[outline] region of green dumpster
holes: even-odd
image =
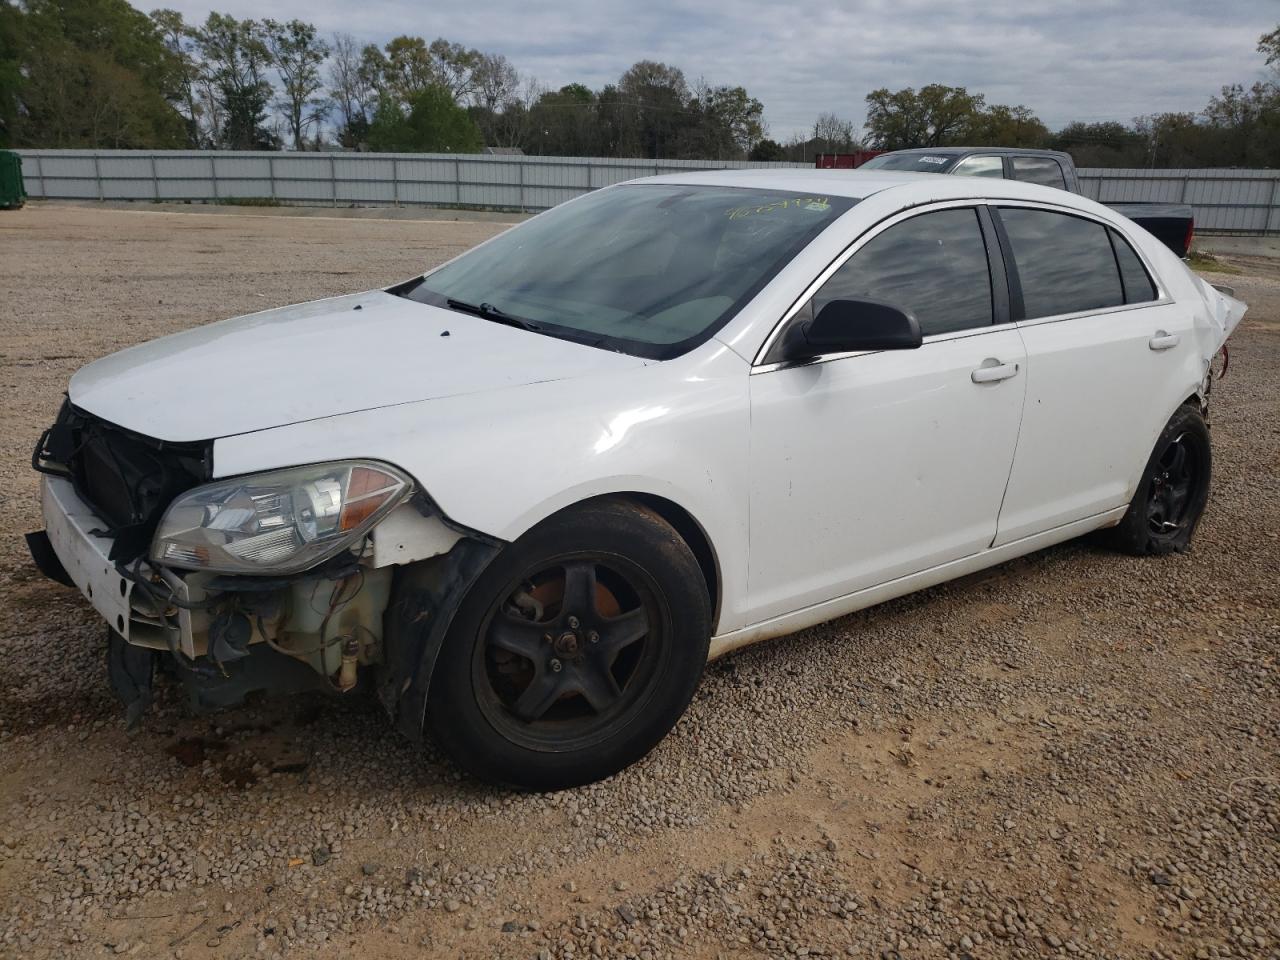
[[[0,209],[17,209],[22,207],[26,196],[24,187],[21,158],[16,152],[0,150]]]

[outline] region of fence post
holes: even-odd
[[[156,201],[160,200],[159,182],[158,175],[156,157],[152,153],[149,157],[153,183],[153,197]]]
[[[519,173],[519,198],[520,212],[525,214],[525,162],[522,158],[517,164]]]
[[[399,201],[398,182],[398,157],[392,157],[392,171],[393,205],[398,208],[400,205]]]
[[[268,156],[268,165],[270,189],[270,196],[272,200],[276,199],[276,183],[274,163],[274,156]]]
[[[335,209],[337,205],[337,189],[336,166],[335,158],[333,154],[329,154],[331,182],[331,189],[332,205]]]
[[[1190,178],[1189,174],[1183,176],[1181,195],[1179,202],[1184,204],[1187,202],[1188,190]]]
[[[455,166],[455,204],[460,207],[462,203],[461,196],[461,185],[460,162],[459,158],[455,155],[453,159]]]
[[[35,157],[37,174],[39,178],[42,198],[48,199],[47,183],[46,184],[41,157],[38,153]]]
[[[100,167],[99,156],[95,149],[93,156],[93,161],[98,197],[100,202],[105,200]]]
[[[218,184],[216,166],[216,151],[211,151],[209,156],[211,184],[215,204],[220,203],[220,192],[218,188]]]
[[[1264,224],[1264,233],[1280,232],[1280,220],[1276,220],[1276,216],[1280,211],[1280,178],[1276,178],[1272,183],[1271,201]]]

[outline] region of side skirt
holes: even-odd
[[[1127,509],[1126,505],[954,561],[790,613],[712,638],[708,660],[712,660],[747,645],[789,634],[910,593],[930,587],[1075,538],[1118,522]]]

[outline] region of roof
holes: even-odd
[[[777,190],[864,199],[875,194],[892,192],[903,207],[934,200],[967,199],[1022,199],[1047,202],[1097,213],[1106,210],[1087,198],[1059,189],[1008,179],[967,177],[882,170],[852,170],[772,167],[745,169],[718,169],[645,178],[637,182],[705,185]]]
[[[1051,157],[1057,159],[1070,158],[1066,152],[1034,148],[999,147],[944,146],[940,147],[913,148],[890,151],[879,156],[915,155],[960,156],[976,153],[991,155],[1006,156],[1010,155]]]

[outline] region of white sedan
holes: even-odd
[[[1209,494],[1210,448],[1206,419],[1211,363],[1246,308],[1193,275],[1169,250],[1123,217],[1082,197],[1018,182],[903,174],[771,169],[693,173],[621,184],[563,204],[402,285],[233,319],[144,344],[90,364],[73,376],[62,412],[36,448],[46,530],[29,538],[44,571],[78,587],[108,622],[110,680],[136,720],[149,700],[155,661],[166,657],[197,707],[230,705],[257,691],[372,689],[408,736],[430,733],[458,763],[484,779],[523,788],[554,789],[605,777],[643,756],[673,727],[691,699],[708,659],[1103,528],[1122,550],[1155,554],[1187,549]]]

